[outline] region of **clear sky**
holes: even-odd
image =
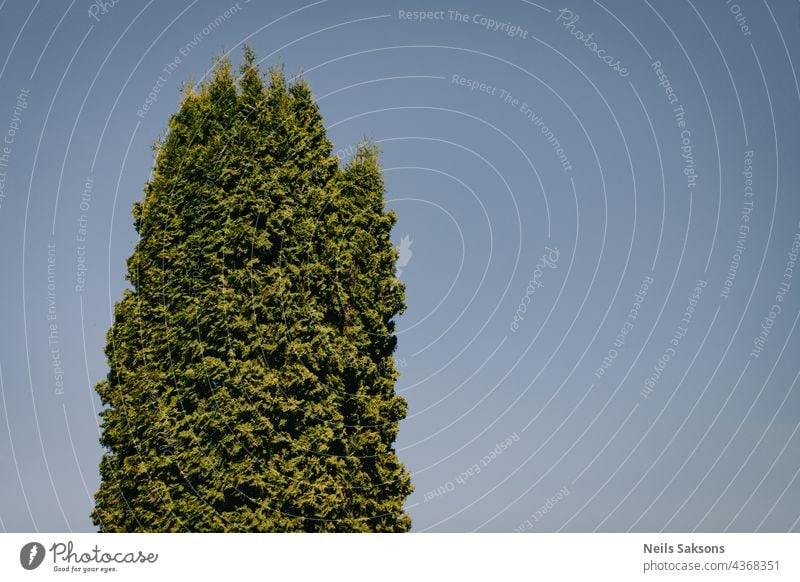
[[[794,1],[582,1],[420,2],[319,0],[315,2],[108,1],[7,0],[0,2],[0,398],[0,529],[7,531],[94,531],[89,515],[99,478],[98,399],[92,386],[108,372],[103,351],[114,303],[122,297],[126,261],[136,241],[130,211],[153,167],[152,148],[178,104],[180,83],[203,78],[214,56],[229,50],[237,63],[243,43],[251,43],[265,67],[282,63],[290,75],[304,73],[317,97],[332,141],[344,160],[364,135],[381,144],[389,204],[400,216],[393,237],[401,252],[409,309],[399,320],[398,388],[410,404],[396,447],[417,488],[406,504],[417,531],[800,531],[799,359],[800,273],[791,261],[800,246],[800,86],[800,5]]]

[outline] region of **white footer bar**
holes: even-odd
[[[324,580],[425,582],[429,580],[470,581],[544,580],[549,581],[729,580],[778,582],[800,580],[800,534],[537,534],[409,534],[387,535],[340,534],[71,534],[0,534],[0,580],[40,580],[59,579],[82,580],[244,580],[243,576],[257,576],[259,580]]]

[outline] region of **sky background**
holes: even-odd
[[[364,135],[380,143],[389,204],[399,216],[392,240],[409,239],[402,256],[408,309],[398,322],[398,389],[410,404],[396,447],[417,488],[406,503],[415,531],[710,531],[800,531],[800,358],[800,273],[789,262],[800,244],[800,60],[800,3],[794,1],[586,1],[417,2],[320,0],[316,2],[113,2],[0,1],[0,497],[0,529],[7,531],[95,531],[88,515],[99,480],[98,399],[92,387],[108,373],[103,350],[114,304],[122,295],[126,260],[137,241],[130,212],[153,168],[152,146],[178,105],[181,83],[203,79],[215,56],[228,51],[237,63],[244,43],[251,43],[264,67],[282,63],[289,75],[305,74],[318,100],[331,139],[344,160]],[[435,10],[439,19],[412,21],[407,12]]]

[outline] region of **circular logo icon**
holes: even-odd
[[[27,570],[32,570],[41,565],[45,557],[45,549],[43,545],[37,542],[29,542],[23,546],[20,552],[20,562],[23,568]]]

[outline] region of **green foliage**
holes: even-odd
[[[404,309],[404,288],[395,275],[396,252],[389,239],[395,216],[384,209],[384,188],[375,147],[363,143],[348,167],[340,168],[307,83],[289,83],[278,69],[263,76],[248,48],[237,80],[228,61],[218,62],[210,79],[196,89],[186,88],[179,111],[170,119],[167,135],[156,147],[156,167],[142,202],[134,204],[135,227],[141,238],[128,262],[129,288],[115,308],[114,322],[107,336],[108,378],[96,385],[103,402],[101,480],[92,517],[102,531],[407,531],[411,523],[402,506],[412,489],[408,473],[399,462],[393,446],[407,403],[394,393],[394,317]]]

